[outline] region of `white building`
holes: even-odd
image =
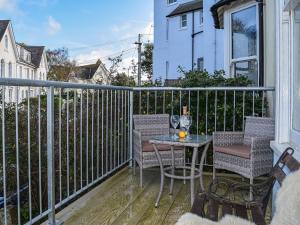
[[[186,70],[192,70],[196,69],[201,70],[205,69],[210,72],[214,72],[216,70],[223,69],[223,65],[224,61],[223,54],[224,47],[223,42],[223,30],[218,30],[214,28],[213,19],[211,15],[210,8],[215,2],[214,0],[154,0],[154,69],[153,67],[154,78],[171,79],[177,79],[181,74],[178,70],[179,66]]]
[[[43,80],[47,80],[48,67],[46,55],[44,46],[31,46],[23,44],[17,43],[15,39],[12,27],[12,24],[10,20],[0,20],[0,76],[3,78],[18,78],[22,79]],[[26,97],[29,91],[31,96],[35,95],[34,89],[22,88],[22,86],[19,90],[19,99],[22,99]],[[13,102],[16,98],[16,89],[12,87],[6,90],[6,99]]]

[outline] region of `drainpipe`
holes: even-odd
[[[194,35],[195,29],[194,24],[195,26],[195,20],[194,22],[195,18],[195,13],[193,10],[192,15],[192,61],[191,59],[192,65],[192,70],[194,70],[194,39],[195,33]]]
[[[262,0],[257,0],[258,4],[259,22],[258,20],[259,26],[259,51],[259,59],[258,63],[259,71],[258,70],[259,78],[259,86],[264,86],[265,79],[264,78],[264,20],[263,16],[264,12],[263,13],[264,8],[264,4]]]

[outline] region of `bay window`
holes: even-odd
[[[246,76],[252,81],[255,86],[259,85],[263,83],[262,78],[262,71],[259,70],[264,68],[262,67],[260,62],[260,58],[259,27],[260,22],[259,19],[258,7],[257,3],[250,3],[252,4],[243,5],[231,10],[227,12],[227,22],[225,28],[227,31],[227,47],[226,52],[228,52],[227,61],[226,63],[228,66],[227,72],[233,76],[237,77],[240,76]]]

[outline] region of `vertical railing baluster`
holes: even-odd
[[[108,159],[109,161],[108,156],[108,136],[109,132],[108,121],[108,107],[109,109],[108,104],[109,94],[108,92],[110,91],[106,90],[106,136],[105,140],[106,146],[105,152],[106,150],[106,173],[108,173]]]
[[[47,181],[48,189],[48,224],[50,225],[54,225],[56,224],[55,217],[55,173],[54,152],[54,89],[52,86],[48,88],[47,95],[47,172],[48,176],[47,174],[48,183]]]
[[[205,105],[206,103],[205,109],[206,115],[205,118],[206,116],[205,121],[206,119],[205,126],[205,132],[207,136],[208,132],[208,91],[206,91],[206,102]]]
[[[18,111],[19,97],[19,87],[16,87],[16,100],[15,107],[16,107],[15,111],[16,129],[16,163],[17,183],[17,217],[18,225],[22,224],[21,223],[21,206],[20,197],[21,199],[20,190],[20,167],[19,148],[19,115]],[[41,192],[40,180],[41,182],[40,169],[41,160],[40,157],[40,144],[39,147],[39,189]],[[40,207],[40,214],[42,209],[41,206],[41,194],[39,191]],[[39,114],[40,112],[40,98],[39,100]],[[39,126],[39,135],[40,133],[40,124]],[[39,119],[39,125],[40,123],[40,117]],[[1,138],[4,140],[5,140],[3,137]],[[5,182],[4,180],[3,178],[3,182]],[[4,177],[4,172],[3,175]]]
[[[42,214],[42,179],[42,174],[41,155],[41,90],[39,87],[38,92],[38,153],[39,161],[38,159],[39,175],[39,202],[40,214]],[[17,94],[18,96],[18,91]],[[18,97],[17,98],[18,100]]]
[[[166,93],[167,92],[163,91],[163,114],[167,113],[166,112],[165,107],[165,105],[166,101],[165,103],[166,97]]]
[[[77,127],[77,96],[77,92],[78,91],[74,90],[74,124],[73,139],[74,143],[73,150],[74,148],[73,152],[74,164],[74,193],[76,193],[77,185],[77,153],[77,137],[76,133]]]
[[[112,141],[113,131],[113,103],[112,94],[112,90],[110,90],[110,149],[109,147],[110,151],[110,170],[114,169],[113,168],[113,148],[112,143],[113,145]]]
[[[69,155],[69,150],[70,152],[69,145],[69,89],[67,89],[67,122],[66,120],[67,124],[67,129],[66,133],[67,133],[66,137],[67,145],[67,150],[66,148],[67,152],[66,151],[67,155],[67,180],[66,178],[67,182],[67,195],[69,198],[70,194],[69,188],[70,184],[69,186],[70,181],[68,180],[70,180],[69,163],[70,162]]]
[[[149,113],[149,103],[150,99],[149,101],[150,95],[149,91],[147,91],[147,101],[146,99],[147,105],[147,116]]]
[[[172,89],[171,94],[171,115],[174,115],[173,108],[173,104],[174,106],[173,102],[174,104],[174,92]]]
[[[5,130],[5,90],[5,86],[2,86],[2,160],[3,166],[2,164],[3,176],[3,189],[4,213],[4,224],[6,225],[8,224],[7,215],[7,198],[6,175],[6,148],[5,137],[6,139]]]
[[[243,91],[243,119],[242,117],[243,125],[242,129],[244,132],[245,122],[245,97],[246,93],[247,92]]]
[[[191,113],[191,92],[189,89],[188,94],[188,108]]]
[[[82,141],[83,135],[83,89],[81,89],[81,93],[80,108],[80,176],[81,190],[83,187],[83,139]]]
[[[234,91],[234,99],[233,104],[234,102],[233,111],[233,131],[235,131],[235,126],[236,120],[235,122],[236,118],[236,91]]]
[[[226,118],[227,104],[227,92],[225,89],[224,94],[224,123],[223,121],[224,125],[223,123],[224,127],[224,131],[226,131]]]
[[[31,222],[32,218],[32,188],[31,171],[31,126],[30,122],[31,122],[30,118],[31,114],[30,105],[30,87],[28,87],[27,104],[28,109],[27,112],[27,124],[28,128],[27,131],[28,149],[28,176],[29,194],[28,198],[29,204],[29,219]]]
[[[129,113],[130,117],[129,128],[130,131],[129,136],[129,142],[130,158],[131,162],[130,166],[132,166],[134,162],[133,155],[133,132],[132,134],[133,130],[133,91],[130,91],[129,94],[130,95],[129,100],[129,105],[130,103],[129,108],[130,112]]]
[[[141,105],[142,99],[141,101],[142,95],[142,91],[139,91],[139,114],[141,114]]]
[[[117,90],[115,90],[114,93],[114,169],[117,165],[116,161],[117,159],[117,144],[116,146],[117,140],[116,141],[117,137]]]
[[[117,130],[118,136],[118,144],[117,148],[119,149],[117,149],[118,153],[117,151],[118,167],[120,163],[120,92],[118,89],[118,107],[117,116],[118,126]]]
[[[216,89],[215,94],[215,125],[214,123],[215,127],[215,131],[217,131],[217,104],[218,92]]]
[[[181,113],[182,109],[181,111],[182,107],[182,92],[180,89],[179,94],[179,113],[181,117]],[[190,110],[189,108],[188,110]]]
[[[99,175],[100,166],[99,168],[100,160],[100,155],[99,157],[100,149],[100,92],[101,91],[97,90],[97,141],[96,145],[97,151],[97,178],[99,178],[100,174]]]
[[[89,183],[89,93],[87,88],[86,93],[86,185],[90,184]]]
[[[265,110],[264,106],[265,102],[264,103],[265,99],[265,93],[266,92],[262,91],[262,117],[264,117],[265,116],[264,111]]]
[[[127,135],[126,131],[127,131],[126,127],[127,123],[127,98],[126,91],[124,91],[124,161],[128,160],[127,159],[127,145],[126,143],[127,139]]]
[[[253,94],[253,99],[252,112],[252,116],[255,116],[255,91],[253,91],[252,96]]]
[[[155,99],[155,105],[154,108],[155,106],[155,110],[154,114],[157,114],[157,91],[154,91],[155,95],[154,97]]]
[[[101,176],[105,175],[104,174],[104,90],[101,90],[101,170],[102,168]]]
[[[197,103],[196,118],[196,123],[197,125],[196,124],[197,130],[197,136],[199,133],[199,91],[197,91]],[[189,108],[190,106],[190,91],[189,93]]]
[[[92,90],[92,119],[91,124],[92,122],[91,127],[92,125],[91,130],[92,128],[91,133],[92,133],[91,136],[91,166],[92,172],[91,170],[92,174],[92,183],[94,180],[94,114],[95,98],[95,92],[96,91]]]
[[[59,195],[60,203],[62,200],[62,136],[61,138],[62,134],[62,91],[63,90],[59,89],[59,132],[58,130],[59,134],[58,133],[59,137]]]

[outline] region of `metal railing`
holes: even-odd
[[[8,224],[10,211],[15,212],[17,224],[31,224],[40,221],[48,216],[48,224],[55,224],[55,211],[62,208],[71,201],[87,191],[105,178],[124,166],[132,160],[132,114],[150,114],[167,113],[180,115],[182,106],[187,105],[194,121],[192,132],[199,134],[210,134],[216,130],[238,130],[243,129],[243,118],[248,115],[268,116],[272,110],[272,95],[274,88],[239,87],[213,88],[165,88],[161,87],[141,88],[134,88],[79,84],[74,84],[62,82],[40,81],[0,78],[1,125],[2,151],[0,164],[1,168],[0,192],[3,197],[3,224]],[[20,97],[20,92],[26,90],[27,94],[26,98]],[[9,99],[7,96],[10,89]]]
[[[0,79],[2,156],[1,157],[1,185],[0,192],[3,197],[3,224],[8,224],[8,220],[15,219],[8,216],[12,213],[17,215],[16,224],[31,224],[39,221],[48,215],[49,224],[55,224],[55,210],[63,206],[100,181],[128,163],[131,158],[130,148],[131,140],[132,90],[128,88],[96,85],[73,84],[60,82],[40,81],[13,79]],[[7,89],[13,89],[13,101],[7,97]],[[27,97],[23,99],[18,96],[23,89],[27,90]],[[34,95],[28,94],[33,90]],[[26,189],[22,188],[25,184]]]

